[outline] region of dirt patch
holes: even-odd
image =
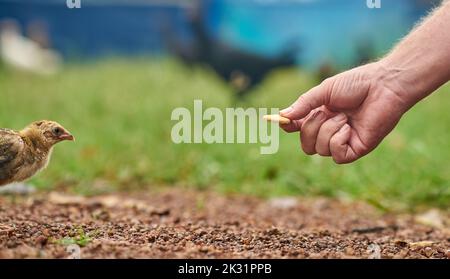
[[[55,193],[34,195],[27,197],[0,197],[0,258],[65,258],[69,257],[94,258],[388,258],[450,258],[450,244],[449,215],[441,212],[435,212],[421,216],[382,214],[367,204],[326,199],[283,199],[263,200],[247,197],[227,197],[212,193],[173,190],[161,193],[124,195],[120,194],[88,198]],[[81,247],[78,254],[73,254],[76,247]]]

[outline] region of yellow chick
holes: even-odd
[[[74,137],[62,126],[54,121],[43,120],[34,122],[29,125],[20,131],[16,131],[8,129],[0,129],[0,186],[15,182],[19,182],[27,179],[46,167],[51,156],[53,146],[58,143],[65,140],[74,141]]]

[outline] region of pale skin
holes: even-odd
[[[380,143],[394,128],[402,117],[411,107],[450,80],[450,1],[445,1],[441,6],[429,16],[405,38],[385,57],[376,62],[346,71],[328,79],[299,97],[291,106],[281,111],[281,115],[292,120],[290,124],[280,125],[286,132],[300,132],[301,147],[305,153],[309,155],[318,154],[322,156],[331,156],[335,162],[339,164],[350,163],[364,156],[376,148]]]

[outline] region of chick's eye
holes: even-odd
[[[56,127],[52,129],[53,134],[57,135],[57,136],[61,134],[62,133],[62,129],[58,127]]]

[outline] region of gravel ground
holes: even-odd
[[[263,200],[251,197],[227,196],[206,192],[196,192],[180,190],[171,190],[163,192],[107,195],[87,198],[54,192],[45,194],[32,194],[24,197],[10,196],[0,196],[0,258],[445,258],[450,259],[450,213],[432,210],[417,215],[403,214],[383,214],[367,204],[322,198],[308,199],[282,198]]]

